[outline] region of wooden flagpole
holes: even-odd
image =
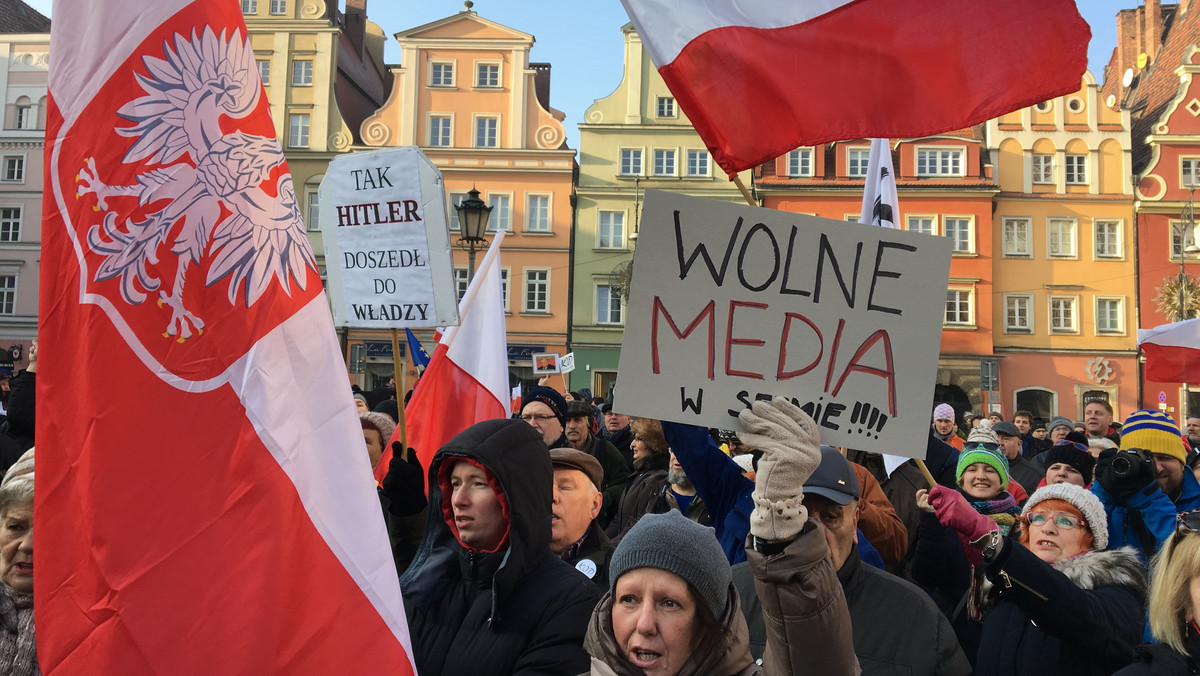
[[[396,398],[397,398],[399,441],[404,448],[405,459],[407,459],[408,448],[403,388],[401,384],[403,382],[402,375],[404,364],[399,358],[400,351],[399,346],[399,329],[393,328],[391,332],[394,380],[396,388]]]

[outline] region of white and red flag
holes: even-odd
[[[656,67],[717,162],[731,176],[798,147],[845,139],[920,137],[968,126],[1078,89],[1086,64],[1090,30],[1071,0],[704,0],[622,0]],[[1018,35],[1020,44],[1038,46],[1030,49],[1013,48]]]
[[[506,330],[500,260],[500,245],[505,235],[502,231],[497,233],[459,305],[460,324],[444,330],[425,370],[405,410],[408,446],[417,450],[421,467],[428,469],[436,451],[461,431],[477,422],[508,417],[510,396]],[[399,441],[399,427],[386,445],[375,471],[375,479],[382,482],[392,457],[392,442]]]
[[[1148,380],[1163,383],[1179,382],[1184,383],[1200,381],[1200,317],[1140,330],[1138,330],[1138,345],[1145,356],[1145,375]]]
[[[63,415],[40,415],[35,513],[39,663],[45,674],[413,673],[401,593],[326,299],[237,2],[230,0],[57,0],[53,9],[41,273],[39,406]]]

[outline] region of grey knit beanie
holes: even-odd
[[[633,569],[647,567],[660,569],[676,574],[694,588],[719,621],[724,615],[732,579],[731,568],[717,540],[713,529],[691,521],[674,509],[662,514],[646,514],[625,534],[616,548],[609,563],[610,590],[614,590],[618,579],[625,573]]]

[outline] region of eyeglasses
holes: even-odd
[[[1000,449],[1000,445],[998,444],[987,442],[969,442],[965,444],[965,448],[981,448],[990,451],[995,452]]]
[[[1027,515],[1027,520],[1030,525],[1042,526],[1049,520],[1053,519],[1054,524],[1058,527],[1065,529],[1073,529],[1081,525],[1086,525],[1085,520],[1069,515],[1061,514],[1052,516],[1048,514],[1039,512],[1032,512]]]
[[[1176,531],[1183,533],[1189,532],[1192,533],[1200,533],[1200,509],[1187,511],[1177,514],[1176,519]]]
[[[556,418],[556,416],[551,414],[523,414],[520,419],[527,422],[536,421],[544,422]]]

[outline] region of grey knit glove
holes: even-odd
[[[819,431],[814,420],[801,409],[780,396],[769,402],[755,401],[750,409],[743,410],[738,417],[744,432],[738,435],[744,443],[763,452],[759,460],[753,497],[755,508],[750,520],[751,535],[773,542],[788,542],[798,535],[808,519],[808,510],[802,505],[803,485],[819,466],[821,459]]]

